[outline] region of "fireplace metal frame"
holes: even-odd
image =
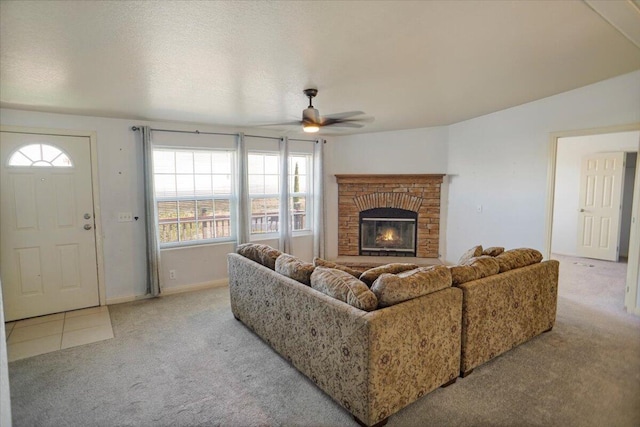
[[[415,257],[417,253],[418,212],[397,208],[371,208],[373,209],[364,210],[359,213],[359,226],[358,243],[359,255],[364,256],[396,256]],[[413,249],[395,249],[373,248],[363,248],[363,242],[362,227],[364,221],[394,221],[403,222],[405,221],[414,223],[413,236]]]

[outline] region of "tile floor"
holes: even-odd
[[[9,362],[50,352],[108,339],[114,337],[109,313],[107,305],[80,310],[72,311],[5,323],[5,330],[7,338],[7,350]]]

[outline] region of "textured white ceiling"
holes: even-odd
[[[0,6],[0,105],[4,107],[115,117],[243,126],[299,119],[306,102],[302,90],[308,86],[320,89],[314,104],[323,115],[359,109],[376,118],[358,132],[366,132],[446,125],[528,102],[640,69],[640,49],[582,1],[522,1],[332,2],[123,1],[111,2],[1,1]]]

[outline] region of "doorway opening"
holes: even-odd
[[[621,276],[615,281],[621,284],[620,294],[625,295],[618,303],[632,313],[640,314],[636,301],[637,287],[638,252],[640,245],[635,218],[634,205],[639,205],[637,163],[638,151],[640,147],[640,126],[633,126],[618,130],[587,131],[552,135],[552,160],[550,170],[550,196],[548,226],[548,257],[571,259],[574,264],[589,266],[597,259],[599,264],[610,262],[614,273]]]

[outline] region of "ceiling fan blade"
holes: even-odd
[[[336,122],[329,124],[323,124],[322,127],[328,127],[326,126],[337,127],[341,127],[360,128],[364,126],[365,125],[356,122],[350,121],[338,121],[340,122]]]
[[[327,115],[322,117],[325,119],[345,119],[360,115],[364,115],[365,113],[361,111],[348,111],[350,112],[345,112]]]
[[[258,126],[294,126],[294,125],[298,126],[302,124],[303,122],[299,120],[295,121],[286,122],[278,123],[271,123],[261,124]]]

